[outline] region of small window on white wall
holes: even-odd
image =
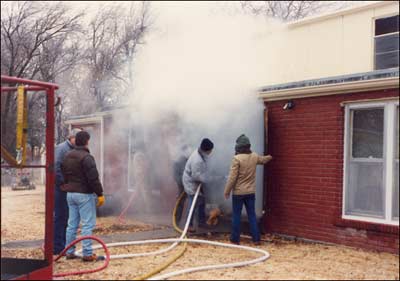
[[[369,103],[346,105],[345,148],[345,164],[344,197],[343,216],[345,218],[392,224],[398,224],[399,211],[398,184],[398,126],[398,103],[394,102],[384,102],[386,103],[373,104]]]
[[[375,65],[374,69],[384,69],[396,67],[399,67],[399,15],[381,18],[375,20],[375,51],[374,56]]]

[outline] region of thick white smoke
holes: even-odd
[[[154,159],[159,157],[160,137],[168,144],[164,149],[168,151],[171,160],[178,159],[181,145],[188,144],[193,149],[198,147],[202,138],[207,136],[214,142],[215,148],[210,160],[211,173],[222,177],[207,186],[208,202],[221,206],[225,212],[230,213],[230,202],[223,199],[224,176],[228,175],[231,160],[234,153],[235,139],[244,132],[251,139],[253,151],[262,154],[264,141],[263,116],[263,103],[257,98],[256,89],[265,84],[270,68],[266,55],[269,39],[275,29],[281,28],[279,23],[241,14],[231,14],[217,3],[203,2],[198,3],[178,2],[155,3],[153,8],[156,13],[154,24],[143,48],[139,51],[133,72],[135,79],[135,88],[131,99],[132,111],[137,113],[135,119],[147,131],[158,130],[158,135],[146,133],[145,141],[149,156]],[[257,187],[257,211],[260,216],[262,201],[262,168],[258,170]],[[158,165],[152,169],[163,170],[167,177],[171,169]],[[170,138],[160,131],[166,130],[174,136]],[[171,114],[175,117],[170,128],[168,124]],[[156,127],[163,123],[164,130]]]

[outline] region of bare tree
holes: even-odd
[[[71,53],[74,48],[71,48],[68,52],[66,46],[70,35],[79,30],[79,21],[83,14],[71,15],[70,11],[67,6],[61,2],[57,2],[53,4],[29,1],[23,2],[16,1],[9,4],[2,4],[1,31],[1,73],[6,75],[54,82],[57,76],[68,68],[74,63],[73,59],[66,59],[66,57],[75,58],[75,54]],[[2,95],[1,119],[1,143],[11,151],[15,144],[15,135],[12,128],[12,124],[15,124],[16,110],[16,104],[15,95]],[[43,109],[44,104],[39,95],[31,95],[29,102],[29,112],[34,113],[38,110]],[[29,120],[40,122],[36,117],[30,115]],[[5,133],[11,129],[12,133]]]
[[[267,16],[279,19],[285,21],[289,21],[301,19],[308,16],[327,10],[338,9],[342,8],[348,5],[348,3],[337,1],[240,1],[241,6],[244,11],[256,15],[260,15]]]
[[[100,109],[108,105],[116,103],[121,96],[127,93],[127,89],[131,88],[133,83],[133,78],[131,74],[131,69],[135,53],[138,45],[143,44],[143,38],[149,27],[149,4],[145,2],[141,2],[139,6],[137,3],[132,3],[129,9],[119,5],[109,5],[108,8],[99,10],[90,23],[89,27],[88,36],[89,45],[86,58],[88,62],[90,79],[90,88],[96,102],[96,108]],[[119,92],[119,95],[114,94]]]
[[[73,71],[83,58],[82,53],[80,50],[79,41],[80,37],[73,38],[71,33],[64,34],[47,42],[42,46],[38,62],[39,73],[42,80],[52,82],[57,82],[62,74],[67,71]],[[61,101],[56,108],[56,144],[62,141],[66,138],[63,134],[63,118],[65,106],[64,98],[69,85],[65,87],[58,89],[58,96],[61,97]],[[31,100],[31,105],[41,106],[35,110],[30,110],[33,114],[43,111],[45,104],[43,100],[44,97],[40,95],[36,95],[35,100]]]

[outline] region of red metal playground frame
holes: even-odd
[[[54,188],[55,174],[54,170],[55,120],[55,92],[59,85],[38,81],[31,80],[1,75],[1,94],[9,92],[17,92],[17,85],[25,85],[25,91],[30,91],[34,92],[43,91],[46,93],[46,137],[45,141],[46,153],[46,161],[45,165],[26,165],[18,166],[18,168],[22,168],[26,167],[33,168],[45,168],[46,179],[45,190],[45,226],[44,249],[45,260],[41,260],[33,259],[1,258],[1,280],[11,279],[18,280],[51,280],[53,273],[53,220],[54,198]],[[2,168],[11,168],[16,166],[10,165],[1,165]],[[3,87],[4,83],[9,85]]]

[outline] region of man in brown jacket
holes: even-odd
[[[90,236],[96,224],[96,203],[98,207],[104,204],[105,200],[102,186],[99,180],[99,175],[96,166],[94,157],[89,152],[88,147],[90,136],[87,131],[81,131],[76,134],[75,148],[67,153],[61,165],[62,172],[64,177],[64,184],[62,189],[67,192],[67,199],[69,210],[69,216],[66,234],[66,246],[76,239],[77,231],[80,223],[82,223],[81,232],[81,236]],[[82,241],[83,254],[82,261],[94,261],[105,258],[103,256],[97,257],[92,250],[92,241],[88,239]],[[67,250],[66,258],[71,259],[78,258],[75,254],[75,245]]]
[[[224,192],[225,198],[228,199],[231,192],[233,190],[232,203],[233,208],[232,223],[232,231],[230,241],[235,244],[240,244],[240,235],[241,215],[243,204],[245,205],[253,241],[256,245],[260,243],[260,235],[257,224],[255,209],[256,176],[256,166],[265,164],[273,158],[269,155],[265,156],[260,156],[249,149],[251,145],[248,137],[243,134],[236,140],[235,152],[237,152],[232,161],[231,167],[227,183]]]

